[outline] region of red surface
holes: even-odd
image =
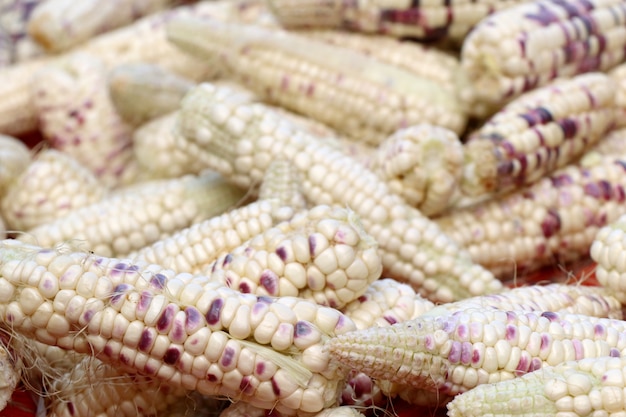
[[[4,410],[0,411],[0,417],[34,417],[36,410],[36,406],[29,393],[25,391],[20,389],[20,390],[15,391],[11,400],[8,405]]]

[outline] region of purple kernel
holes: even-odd
[[[147,291],[144,291],[140,294],[140,298],[138,303],[137,310],[141,312],[146,312],[149,307],[153,297],[152,293]]]
[[[541,359],[536,357],[532,359],[529,367],[528,372],[532,372],[542,368],[543,364]]]
[[[251,378],[248,376],[244,376],[241,381],[240,384],[239,389],[243,392],[253,393],[254,388],[251,384]]]
[[[156,324],[156,327],[159,332],[167,332],[171,325],[172,325],[175,314],[175,305],[169,304],[163,311],[160,316]]]
[[[163,289],[165,285],[165,283],[167,279],[165,275],[158,273],[157,273],[150,278],[150,284],[157,289]]]
[[[249,284],[245,282],[241,282],[239,285],[239,291],[242,293],[249,294],[251,291]]]
[[[460,342],[453,342],[450,350],[448,356],[448,360],[453,364],[459,363],[461,358],[461,350],[462,350]]]
[[[481,358],[481,354],[479,349],[474,349],[472,353],[472,357],[471,359],[473,364],[476,364],[480,362]]]
[[[542,313],[541,312],[541,317],[547,318],[548,320],[552,322],[557,320],[559,319],[559,315],[557,313],[549,311],[547,311]]]
[[[273,271],[269,270],[265,270],[261,273],[260,280],[260,284],[269,294],[274,296],[278,294],[278,277]]]
[[[506,336],[505,334],[506,340],[510,340],[508,341],[515,339],[517,336],[517,331],[516,327],[511,325],[507,325],[506,328]]]
[[[545,218],[541,223],[542,232],[547,239],[552,236],[560,230],[561,226],[561,222],[559,214],[553,209],[549,209]]]
[[[211,373],[208,373],[206,377],[207,381],[212,382],[216,382],[218,380],[217,376]]]
[[[261,303],[270,304],[274,303],[273,302],[273,300],[271,297],[263,295],[259,295],[261,296],[257,296],[257,301]]]
[[[154,339],[152,332],[148,329],[144,329],[140,337],[138,344],[138,348],[139,350],[144,352],[148,352],[152,346]]]
[[[573,339],[572,342],[575,354],[575,360],[579,360],[584,358],[584,349],[581,342],[577,339]]]
[[[185,329],[194,329],[200,324],[202,320],[202,316],[198,309],[192,306],[187,306],[184,311],[185,317]]]
[[[609,354],[609,356],[614,357],[621,357],[621,352],[616,348],[611,348]]]
[[[594,326],[594,332],[595,336],[604,336],[606,332],[606,327],[599,323]]]
[[[75,408],[73,404],[73,402],[69,401],[67,403],[67,409],[70,415],[74,416],[75,414]]]
[[[298,321],[295,326],[294,329],[294,337],[302,337],[310,335],[312,331],[310,324],[307,322],[302,321]]]
[[[278,247],[275,252],[284,263],[287,259],[287,253],[285,248],[283,247]]]
[[[313,257],[315,256],[316,245],[316,241],[314,235],[309,235],[308,239],[309,249],[310,256]]]
[[[281,392],[279,385],[272,376],[271,381],[272,388],[274,395],[279,396]]]
[[[223,307],[224,302],[220,297],[212,301],[208,311],[205,316],[207,323],[211,325],[215,325],[220,322],[221,311]]]
[[[572,119],[568,118],[564,118],[558,122],[558,124],[561,128],[564,134],[564,137],[567,139],[571,138],[575,136],[577,132],[577,127],[576,122]]]
[[[227,367],[229,367],[232,363],[235,355],[235,351],[232,347],[228,346],[224,348],[224,350],[221,361],[222,366]]]
[[[397,319],[391,316],[385,316],[383,317],[389,324],[393,324],[397,323]]]
[[[471,363],[472,357],[472,344],[468,342],[462,342],[461,347],[461,353],[460,360],[462,364],[468,365]]]
[[[262,362],[260,362],[256,364],[255,370],[255,374],[258,375],[263,375],[263,374],[265,370],[265,364]]]
[[[92,320],[95,314],[94,310],[88,309],[87,311],[86,309],[82,316],[83,320],[83,322],[88,323]]]
[[[118,303],[126,292],[131,289],[131,286],[127,284],[123,283],[114,287],[113,292],[110,299],[110,303],[114,305]]]
[[[463,339],[462,340],[467,338],[469,333],[468,328],[466,324],[462,324],[458,326],[456,332],[459,339]]]
[[[175,364],[178,360],[179,359],[181,354],[179,350],[175,347],[171,347],[167,349],[163,358],[164,363],[171,365]]]
[[[224,258],[222,263],[222,267],[226,267],[228,265],[232,262],[233,256],[231,253],[228,253]]]
[[[540,350],[541,351],[543,352],[544,351],[550,347],[550,341],[551,339],[549,335],[544,333],[544,334],[541,335]]]
[[[425,349],[429,350],[433,350],[435,346],[435,344],[434,339],[432,335],[426,335],[424,338],[424,345]]]
[[[529,358],[523,354],[520,358],[520,359],[516,368],[515,373],[518,376],[527,372],[530,365]]]

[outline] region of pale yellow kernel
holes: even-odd
[[[610,386],[601,388],[602,408],[603,409],[611,413],[612,413],[624,410],[623,395],[623,389],[619,387]]]
[[[31,316],[31,323],[37,328],[46,328],[47,324],[54,313],[53,308],[51,303],[43,303],[35,310]]]
[[[277,329],[280,323],[280,321],[276,314],[270,311],[269,311],[264,315],[263,319],[256,327],[253,334],[256,341],[261,344],[269,344],[273,335]]]
[[[221,356],[224,349],[229,339],[226,333],[222,332],[213,332],[210,337],[205,350],[205,357],[212,362],[217,362]]]
[[[46,329],[49,334],[55,337],[60,337],[68,335],[70,328],[70,324],[65,317],[58,313],[53,313],[50,318],[47,324]]]
[[[79,323],[82,315],[86,306],[86,299],[83,297],[75,294],[75,292],[70,290],[62,290],[67,292],[73,295],[70,300],[59,310],[54,306],[55,311],[59,312],[63,312],[67,320],[73,323]]]
[[[41,293],[37,289],[28,287],[22,289],[19,294],[19,297],[21,305],[21,309],[25,315],[31,315],[44,303],[44,299]]]
[[[548,399],[554,402],[563,397],[568,395],[569,389],[566,381],[560,378],[556,378],[548,380],[544,384],[544,393]]]
[[[249,337],[252,331],[250,321],[250,307],[247,305],[241,305],[237,310],[233,321],[228,329],[230,335],[235,338],[240,339],[245,339]]]
[[[512,348],[508,342],[504,340],[499,340],[494,347],[496,351],[498,366],[499,368],[504,369],[506,366],[506,370],[512,371],[516,368],[520,358],[520,352],[519,348]]]
[[[99,278],[94,272],[89,271],[84,273],[83,273],[78,282],[76,289],[76,293],[86,298],[93,297]]]

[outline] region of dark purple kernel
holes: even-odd
[[[185,327],[191,329],[195,328],[200,324],[202,319],[202,315],[197,308],[191,306],[187,306],[184,311],[185,317]]]
[[[217,376],[211,373],[208,373],[206,379],[210,382],[216,382],[218,380]]]
[[[251,291],[249,284],[245,282],[241,282],[239,285],[239,290],[242,294],[243,293],[249,294]]]
[[[391,316],[385,316],[383,317],[389,324],[393,324],[397,323],[397,319]]]
[[[518,375],[518,376],[527,372],[530,365],[530,363],[527,357],[525,356],[521,356],[515,371],[515,374]]]
[[[547,334],[543,334],[541,335],[540,350],[542,351],[548,348],[550,344],[550,336]]]
[[[104,355],[108,357],[112,357],[113,355],[113,350],[112,346],[107,344],[104,348],[103,351]]]
[[[160,316],[156,324],[156,327],[159,332],[165,332],[169,329],[172,324],[175,314],[175,307],[173,304],[169,304],[163,311]]]
[[[506,340],[511,340],[516,338],[517,336],[517,331],[516,327],[511,325],[507,325],[506,328]]]
[[[131,365],[131,360],[129,356],[127,355],[122,353],[119,357],[120,362],[126,365]]]
[[[559,319],[559,315],[557,313],[549,311],[547,311],[541,313],[541,317],[547,318],[548,320],[552,322],[557,320]]]
[[[472,357],[471,359],[473,364],[476,364],[480,362],[481,358],[481,354],[479,350],[478,349],[474,349],[472,353]]]
[[[110,300],[110,303],[114,305],[118,303],[126,292],[131,289],[131,286],[127,284],[123,283],[114,287]]]
[[[549,209],[545,218],[541,223],[541,228],[544,235],[547,238],[551,237],[559,231],[561,227],[561,222],[559,214],[553,209]]]
[[[92,320],[95,313],[93,310],[86,310],[83,314],[82,316],[83,320],[85,323],[89,323]]]
[[[278,384],[272,376],[271,381],[272,388],[274,395],[279,396],[281,392],[280,388]]]
[[[211,325],[215,325],[220,322],[221,311],[223,307],[224,302],[220,297],[212,301],[208,311],[205,316],[207,323]]]
[[[309,251],[311,257],[314,257],[315,255],[316,245],[316,241],[313,235],[309,235],[308,239]]]
[[[155,376],[157,373],[158,367],[157,369],[154,365],[148,364],[146,364],[142,372],[149,376]]]
[[[148,352],[152,346],[154,339],[153,335],[149,329],[144,329],[141,334],[140,339],[138,343],[138,349],[143,352]]]
[[[278,291],[278,277],[273,271],[269,270],[265,270],[261,273],[260,280],[260,285],[271,295],[277,295]]]
[[[261,375],[264,373],[265,369],[265,364],[262,362],[260,362],[256,364],[255,370],[255,374],[257,375]]]
[[[616,348],[611,348],[609,354],[609,356],[614,357],[621,357],[621,352]]]
[[[460,362],[461,356],[461,343],[457,342],[453,342],[448,355],[448,359],[450,363],[455,364]]]
[[[180,352],[177,348],[173,347],[172,347],[168,349],[167,350],[163,358],[164,363],[171,365],[176,363],[180,357],[181,353]]]
[[[285,248],[284,247],[280,247],[276,249],[276,253],[283,262],[285,262],[287,259],[287,253]]]
[[[294,329],[294,337],[300,337],[307,336],[311,334],[312,330],[309,323],[307,322],[302,321],[298,321],[295,326]]]
[[[585,194],[597,199],[600,199],[602,195],[602,191],[597,183],[592,182],[584,185],[584,190]]]
[[[463,342],[461,345],[461,353],[460,360],[462,364],[468,365],[471,363],[472,357],[472,344],[468,342]]]
[[[231,347],[227,346],[224,350],[221,361],[222,366],[227,367],[231,365],[235,355],[235,350]]]
[[[536,370],[541,369],[543,366],[542,360],[540,358],[536,358],[536,357],[532,359],[529,367],[528,372],[532,372]]]
[[[151,286],[152,286],[158,289],[163,289],[165,285],[165,283],[167,279],[165,275],[158,273],[151,277],[150,282]]]
[[[259,295],[261,296],[257,296],[257,301],[263,303],[267,304],[271,304],[273,303],[273,299],[271,297],[263,295]]]
[[[576,122],[572,119],[568,118],[564,118],[558,122],[558,124],[561,128],[564,134],[564,137],[567,139],[571,138],[575,136],[577,132],[577,127]]]
[[[603,198],[607,201],[611,199],[613,194],[611,185],[608,181],[604,180],[600,180],[598,183],[600,190],[601,188]]]
[[[254,387],[250,384],[250,380],[251,380],[249,376],[244,376],[241,381],[240,384],[239,389],[243,392],[249,391],[247,392],[253,391]]]
[[[75,408],[72,402],[70,401],[68,401],[67,404],[67,409],[70,414],[70,415],[74,416],[75,414]]]
[[[143,291],[140,295],[140,297],[137,308],[140,311],[145,311],[148,309],[153,297],[152,293],[148,291]]]

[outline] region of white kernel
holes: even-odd
[[[28,287],[27,288],[23,288],[19,294],[19,301],[21,305],[21,309],[25,315],[31,315],[44,303],[44,299],[41,294],[37,289]]]

